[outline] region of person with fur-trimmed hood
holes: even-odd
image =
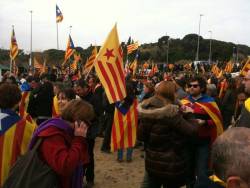
[[[145,143],[146,151],[145,166],[146,170],[144,180],[141,186],[142,188],[151,187],[159,188],[163,185],[165,187],[178,188],[184,185],[189,185],[191,182],[193,171],[192,161],[194,161],[192,154],[192,143],[195,139],[197,135],[197,125],[194,123],[191,124],[184,119],[181,114],[178,106],[174,104],[175,99],[176,87],[174,83],[170,81],[163,81],[158,85],[154,96],[142,102],[138,107],[140,123],[139,123],[137,135],[137,139]],[[189,112],[190,108],[186,108],[184,112]]]

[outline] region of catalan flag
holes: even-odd
[[[130,64],[129,68],[133,74],[134,76],[136,73],[136,72],[138,64],[138,54],[136,54],[135,60]]]
[[[70,64],[70,68],[72,72],[72,73],[76,71],[78,68],[78,62],[79,62],[81,58],[80,53],[79,53],[75,51],[73,57],[74,55],[74,61]]]
[[[74,52],[74,44],[72,39],[70,35],[69,36],[67,46],[65,53],[65,62],[69,59]]]
[[[18,54],[18,47],[15,35],[14,27],[12,30],[11,40],[10,51],[10,56],[11,60],[14,60]]]
[[[249,58],[242,69],[240,73],[240,75],[245,76],[247,73],[249,69],[250,71],[250,58]]]
[[[27,151],[29,142],[30,142],[32,135],[35,129],[35,125],[30,123],[24,119],[20,118],[21,117],[14,112],[14,111],[6,109],[0,109],[0,187],[2,187],[4,182],[8,176],[11,168],[19,156],[24,154]]]
[[[233,65],[232,61],[229,61],[226,65],[225,69],[223,70],[227,73],[231,73],[233,69]]]
[[[96,60],[94,64],[96,72],[105,90],[108,99],[110,103],[112,103],[123,100],[126,96],[125,76],[124,74],[122,49],[121,48],[119,41],[117,29],[117,28],[116,24],[113,29],[112,29],[103,45],[100,50],[96,58]]]
[[[91,54],[89,58],[87,60],[84,67],[83,66],[84,71],[83,69],[84,74],[86,74],[90,72],[94,64],[95,58],[96,60],[97,52],[97,47],[93,47],[95,48],[93,49]]]
[[[39,60],[36,59],[36,57],[34,57],[34,68],[39,70],[39,72],[41,72],[43,68],[43,65],[37,61]]]
[[[129,54],[138,49],[139,45],[139,43],[137,42],[134,43],[127,46],[127,54]]]
[[[35,125],[36,124],[30,115],[30,114],[27,113],[27,108],[29,103],[30,91],[25,91],[22,93],[22,97],[21,100],[19,104],[19,114],[21,118],[25,119],[29,122]]]
[[[205,95],[201,98],[200,98],[198,102],[194,101],[191,100],[194,100],[190,97],[184,98],[186,99],[181,100],[181,103],[184,105],[191,106],[198,105],[198,107],[204,109],[214,123],[216,127],[212,130],[211,128],[211,133],[212,143],[216,138],[216,137],[222,134],[223,133],[223,129],[222,118],[219,108],[213,98]]]
[[[112,128],[111,139],[111,151],[115,151],[119,149],[123,149],[133,147],[135,144],[136,138],[136,134],[138,122],[138,114],[137,107],[138,103],[136,98],[130,106],[126,107],[120,102],[116,103],[115,111],[114,116]]]
[[[58,6],[57,4],[56,6],[56,22],[58,23],[63,21],[63,15],[61,11]]]
[[[214,75],[218,77],[219,76],[221,71],[220,68],[219,69],[217,65],[213,65],[211,71]]]

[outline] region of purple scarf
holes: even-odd
[[[69,135],[73,135],[73,130],[66,121],[63,120],[59,118],[52,118],[40,124],[38,128],[35,131],[33,135],[29,146],[30,151],[35,144],[38,138],[38,135],[43,131],[50,127],[55,127],[69,134]],[[83,182],[83,176],[84,176],[83,172],[83,168],[82,164],[78,166],[74,172],[72,178],[72,188],[82,188]]]

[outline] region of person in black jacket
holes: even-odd
[[[32,118],[36,118],[37,119],[36,121],[37,125],[41,124],[44,121],[52,117],[52,109],[54,93],[53,91],[53,87],[52,83],[46,80],[39,86],[39,87],[33,90],[30,96],[27,111],[31,116]]]
[[[94,180],[95,176],[94,171],[94,153],[95,139],[99,132],[99,128],[102,116],[103,116],[103,110],[102,101],[103,89],[96,76],[90,75],[90,77],[87,82],[82,78],[77,81],[75,91],[76,89],[76,94],[82,99],[88,102],[93,106],[95,114],[95,117],[90,128],[89,129],[87,135],[88,149],[89,157],[90,161],[86,169],[86,173],[87,187],[89,188],[94,186]]]
[[[139,118],[140,122],[138,126],[137,139],[145,143],[146,151],[145,165],[146,171],[143,183],[141,187],[144,188],[152,187],[157,188],[162,186],[169,188],[178,188],[184,185],[189,185],[192,178],[194,169],[193,164],[194,160],[192,152],[192,144],[197,135],[197,129],[198,125],[194,122],[193,125],[185,120],[180,113],[178,105],[174,105],[176,88],[175,84],[171,81],[162,81],[156,89],[155,95],[138,105]],[[188,107],[186,111],[190,110]]]

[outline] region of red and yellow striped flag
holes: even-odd
[[[233,69],[233,65],[232,61],[229,61],[226,65],[225,69],[223,70],[227,73],[231,73]]]
[[[115,151],[119,149],[123,149],[133,147],[135,144],[136,138],[136,134],[138,122],[138,114],[137,107],[138,103],[136,99],[134,101],[129,108],[130,109],[125,110],[126,112],[122,109],[117,106],[120,104],[116,104],[113,123],[112,127],[111,142],[111,151]]]
[[[94,64],[96,72],[105,90],[108,99],[110,103],[112,103],[123,100],[126,96],[126,92],[125,79],[122,54],[122,50],[120,46],[117,29],[116,24],[109,34],[104,44],[101,48],[97,56]]]
[[[139,43],[137,42],[134,43],[127,46],[127,54],[129,54],[133,52],[133,51],[138,49],[139,45]]]
[[[91,55],[90,56],[87,60],[84,67],[83,66],[84,71],[83,69],[84,74],[86,74],[90,72],[94,64],[95,58],[96,60],[97,52],[97,48],[96,45],[92,51]]]
[[[247,73],[249,69],[250,71],[250,58],[248,58],[247,62],[245,64],[240,73],[240,75],[245,76]]]
[[[39,72],[41,72],[43,68],[43,65],[37,61],[39,60],[36,59],[36,57],[34,57],[34,68],[39,70]]]
[[[18,54],[18,47],[15,35],[14,27],[12,30],[11,40],[10,51],[10,56],[11,60],[14,60]]]
[[[8,176],[11,168],[19,156],[24,154],[26,152],[33,133],[35,129],[35,125],[30,123],[24,119],[20,119],[18,115],[13,112],[9,110],[5,110],[1,109],[0,114],[1,114],[0,118],[2,129],[1,127],[0,134],[0,187],[2,187],[4,182]]]
[[[72,39],[70,35],[69,36],[67,46],[65,53],[65,62],[69,59],[74,52],[74,44]]]
[[[213,65],[211,71],[217,78],[220,74],[221,72],[221,71],[218,67],[217,65]]]

